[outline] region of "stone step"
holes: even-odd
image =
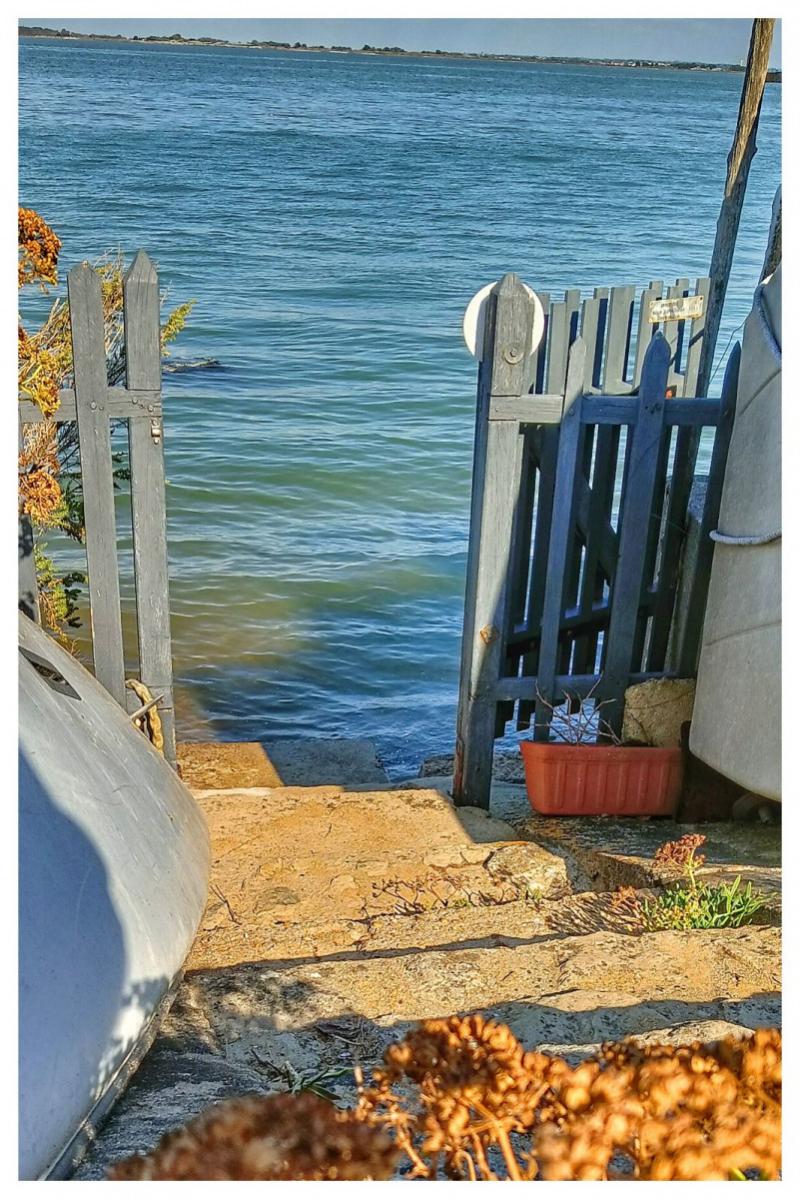
[[[616,829],[620,822],[536,821],[516,788],[503,820],[476,809],[458,809],[427,779],[406,788],[285,787],[197,788],[195,793],[209,823],[213,860],[210,899],[176,1000],[147,1059],[109,1120],[77,1178],[102,1178],[108,1164],[126,1153],[148,1151],[162,1135],[218,1098],[241,1091],[275,1091],[312,1086],[341,1103],[354,1102],[356,1064],[369,1071],[392,1041],[420,1019],[481,1011],[509,1024],[523,1044],[576,1058],[595,1050],[601,1041],[632,1035],[681,1044],[780,1023],[780,930],[770,926],[725,930],[636,934],[611,904],[615,862],[627,861],[636,886],[654,882],[646,869],[655,845],[670,837],[669,822],[639,822],[639,840]],[[719,837],[709,843],[719,858]]]
[[[340,1102],[353,1101],[356,1063],[368,1070],[378,1063],[386,1046],[420,1019],[481,1010],[508,1024],[524,1045],[576,1058],[597,1050],[601,1042],[636,1035],[683,1043],[780,1023],[779,929],[753,927],[739,930],[648,934],[636,937],[607,931],[547,940],[533,937],[506,944],[455,942],[428,948],[389,946],[377,953],[345,952],[287,962],[269,961],[228,969],[195,972],[188,976],[159,1038],[162,1051],[222,1055],[229,1064],[260,1072],[266,1088],[282,1089],[316,1080]]]
[[[368,944],[376,917],[434,916],[449,913],[450,925],[476,923],[481,937],[500,920],[488,910],[521,899],[533,903],[566,895],[572,889],[564,859],[530,842],[518,841],[511,826],[477,809],[456,809],[438,790],[384,790],[353,792],[334,787],[194,791],[209,824],[212,846],[212,873],[209,903],[188,962],[188,969],[223,967],[271,956],[284,958]],[[437,942],[441,932],[434,926],[429,934],[423,922],[416,935]],[[521,917],[529,927],[536,914],[532,909]]]

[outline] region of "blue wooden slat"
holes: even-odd
[[[670,348],[665,338],[658,333],[649,347],[643,368],[639,396],[639,416],[631,438],[628,474],[619,526],[620,555],[611,595],[611,616],[606,643],[602,698],[615,701],[607,720],[617,732],[621,731],[624,693],[633,667],[632,658],[658,464],[658,448],[662,437]]]
[[[555,490],[542,619],[542,633],[537,674],[541,699],[537,697],[535,739],[546,740],[549,734],[549,710],[543,701],[551,700],[557,673],[560,623],[564,605],[564,587],[568,553],[573,524],[580,429],[580,412],[586,353],[585,343],[580,338],[574,342],[570,352],[565,390],[565,414],[561,426],[555,478]]]

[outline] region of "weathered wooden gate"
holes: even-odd
[[[576,290],[554,303],[540,293],[548,322],[539,350],[529,354],[534,305],[518,277],[507,274],[489,295],[480,365],[454,784],[455,802],[488,807],[494,741],[517,710],[517,728],[534,726],[533,737],[547,740],[552,705],[590,692],[608,702],[608,721],[617,732],[622,724],[624,692],[629,683],[665,674],[688,675],[695,673],[713,546],[707,534],[715,526],[735,402],[739,346],[730,355],[721,400],[695,397],[708,280],[678,280],[672,288],[654,282],[640,294],[637,314],[635,287],[600,289],[582,303]],[[716,430],[701,525],[700,549],[688,571],[683,555],[700,436],[705,426]],[[682,616],[679,632],[673,617],[680,584]]]
[[[98,273],[86,263],[72,268],[67,279],[73,356],[74,387],[61,391],[54,422],[77,422],[82,482],[93,660],[96,679],[130,712],[139,708],[142,700],[126,688],[110,422],[125,421],[128,430],[138,661],[134,674],[156,698],[164,737],[164,755],[173,766],[176,761],[173,687],[170,627],[161,384],[160,299],[157,272],[145,251],[138,252],[123,281],[126,386],[108,386],[101,283]],[[28,519],[20,521],[20,607],[34,618],[37,614],[33,535]],[[22,399],[19,404],[20,427],[45,419],[37,405]]]

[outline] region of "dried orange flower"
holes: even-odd
[[[781,1033],[774,1029],[757,1031],[752,1037],[679,1047],[625,1042],[604,1044],[598,1054],[574,1066],[559,1058],[523,1050],[507,1026],[476,1016],[426,1021],[389,1049],[368,1087],[359,1082],[359,1102],[353,1111],[341,1111],[311,1094],[246,1097],[220,1104],[162,1140],[154,1152],[118,1163],[108,1175],[114,1180],[379,1179],[392,1177],[404,1154],[411,1166],[409,1177],[531,1180],[605,1180],[616,1178],[703,1180],[738,1178],[756,1170],[763,1179],[778,1178],[781,1166]]]
[[[678,867],[682,867],[690,863],[696,866],[701,866],[705,861],[705,856],[696,853],[697,849],[705,843],[707,839],[703,834],[687,834],[673,842],[667,842],[659,848],[654,856],[654,862],[661,865],[670,865]]]
[[[426,1022],[385,1053],[385,1067],[375,1073],[372,1087],[361,1087],[358,1111],[365,1120],[390,1129],[413,1166],[412,1176],[431,1178],[441,1176],[482,1179],[604,1180],[616,1177],[699,1179],[728,1178],[755,1169],[765,1178],[777,1177],[780,1169],[780,1032],[761,1030],[752,1039],[678,1048],[660,1045],[642,1047],[626,1042],[605,1045],[599,1054],[575,1066],[541,1053],[525,1053],[507,1028],[476,1016]]]
[[[244,1180],[300,1180],[311,1181],[364,1179],[383,1180],[391,1177],[400,1154],[387,1134],[362,1122],[351,1112],[343,1111],[311,1093],[262,1096],[252,1095],[226,1101],[212,1107],[181,1129],[167,1134],[149,1155],[131,1157],[113,1166],[108,1175],[111,1180],[201,1181]]]
[[[57,280],[57,263],[61,245],[60,240],[43,218],[33,210],[20,207],[18,213],[18,287],[35,281],[43,284],[55,284]]]
[[[20,472],[19,481],[20,510],[27,514],[38,524],[45,524],[61,506],[63,497],[59,483],[48,471],[40,468]]]

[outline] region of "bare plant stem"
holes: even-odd
[[[496,1175],[490,1169],[480,1138],[477,1133],[472,1133],[471,1138],[476,1159],[484,1180],[498,1180]]]

